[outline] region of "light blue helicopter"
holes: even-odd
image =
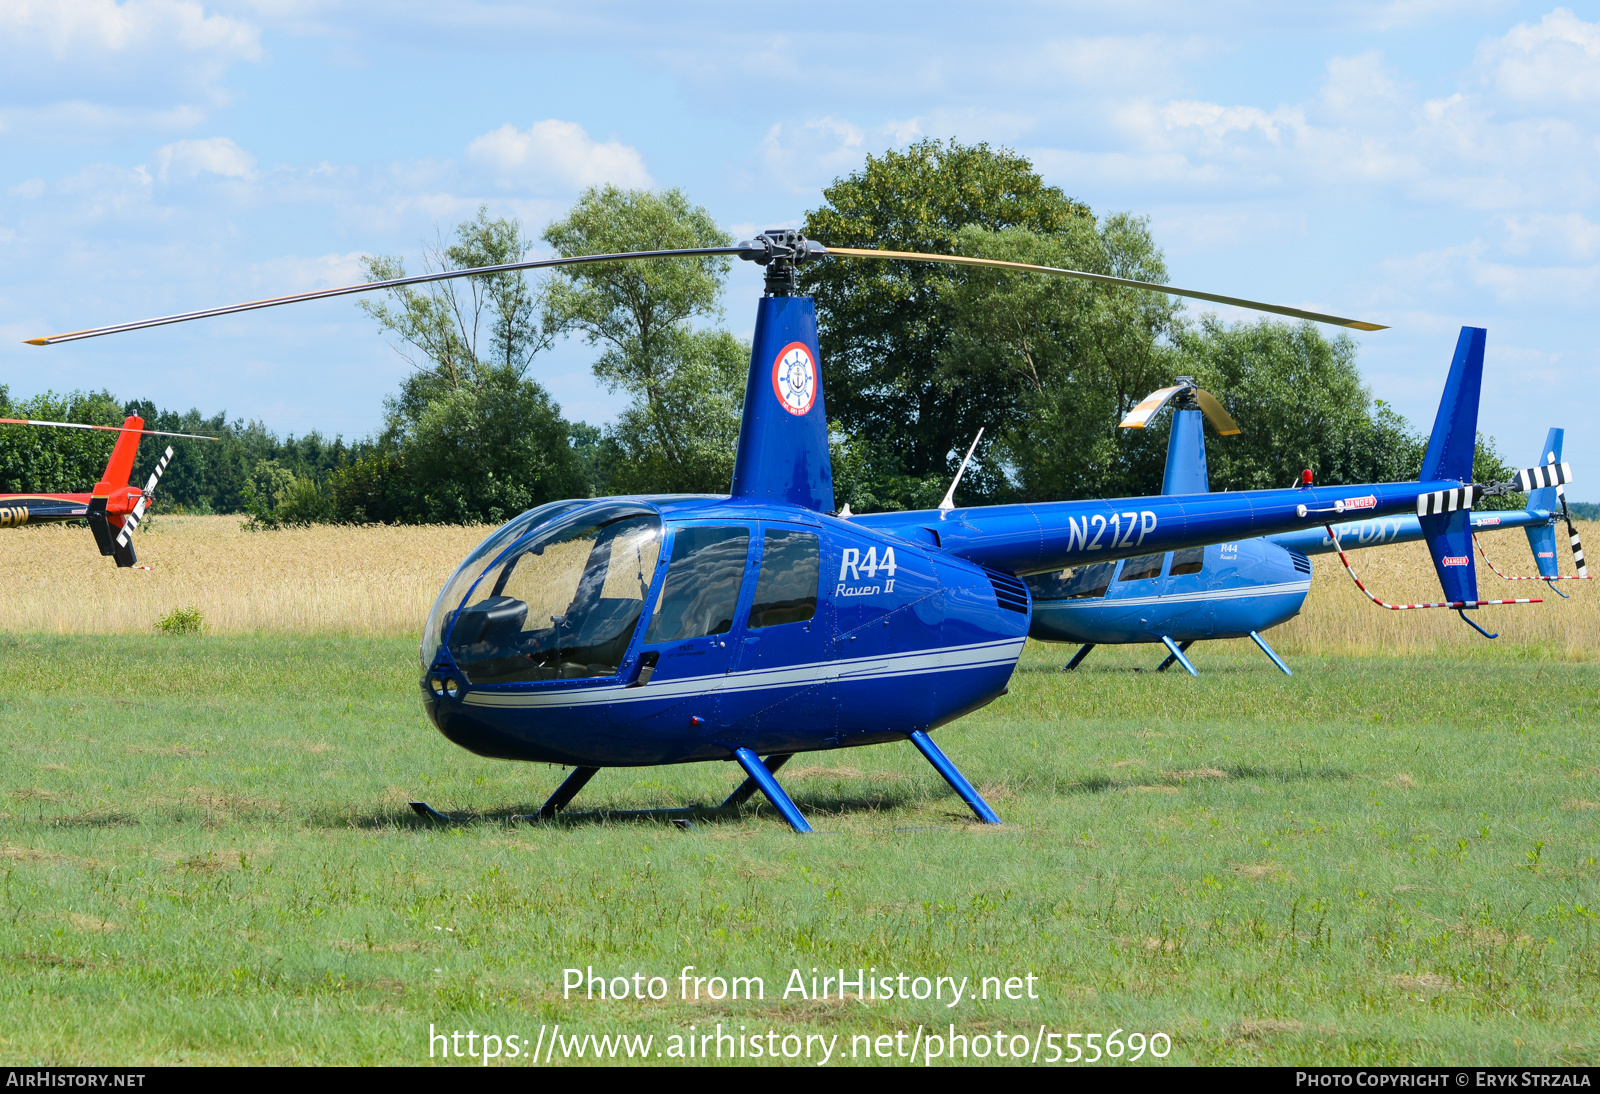
[[[1322,527],[1075,567],[1025,578],[1035,603],[1030,638],[1082,644],[1064,670],[1075,670],[1098,644],[1160,643],[1169,651],[1157,672],[1178,663],[1193,676],[1199,674],[1186,652],[1196,641],[1248,637],[1287,675],[1293,673],[1260,633],[1299,615],[1311,584],[1313,555],[1424,539],[1421,519],[1415,513],[1345,520],[1333,527],[1339,543]],[[1123,427],[1142,428],[1170,402],[1173,410],[1162,495],[1195,495],[1209,492],[1203,421],[1210,420],[1221,436],[1240,432],[1219,402],[1185,376],[1176,385],[1153,393],[1122,420]],[[1554,484],[1532,492],[1527,510],[1473,513],[1472,531],[1525,528],[1542,578],[1556,579],[1554,512],[1562,487]],[[1539,462],[1560,465],[1563,431],[1552,428]],[[1367,498],[1346,499],[1346,513],[1355,513]],[[1574,530],[1571,537],[1581,571],[1583,554]],[[1310,486],[1310,471],[1304,473],[1303,485]]]

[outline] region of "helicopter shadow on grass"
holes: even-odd
[[[1304,766],[1275,768],[1256,765],[1236,764],[1219,767],[1151,773],[1143,778],[1119,779],[1099,773],[1058,786],[1057,792],[1066,795],[1092,795],[1121,790],[1171,793],[1184,789],[1202,788],[1211,785],[1220,787],[1245,783],[1284,783],[1348,781],[1357,777],[1356,773],[1340,767],[1320,766]]]
[[[685,827],[700,824],[752,821],[775,812],[767,802],[757,799],[732,808],[700,803],[679,807],[647,809],[610,808],[564,811],[546,819],[538,816],[542,801],[477,810],[440,811],[440,816],[425,815],[407,806],[391,806],[355,813],[326,809],[314,811],[310,821],[318,827],[337,828],[427,830],[453,825],[530,825],[569,828],[626,824]],[[808,816],[828,816],[888,812],[916,803],[923,796],[914,788],[893,786],[865,794],[792,794],[793,799]]]
[[[1049,662],[1020,665],[1014,670],[1017,675],[1040,675],[1084,678],[1098,676],[1160,675],[1180,680],[1190,679],[1180,667],[1173,665],[1163,672],[1157,669],[1162,657],[1153,656],[1149,665],[1085,665],[1069,673],[1063,671],[1062,665]],[[1247,661],[1208,663],[1198,660],[1195,665],[1201,672],[1201,678],[1215,675],[1248,677],[1263,676],[1268,679],[1278,680],[1282,676],[1272,664],[1257,665]]]

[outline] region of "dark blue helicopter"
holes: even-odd
[[[558,502],[524,513],[490,535],[451,575],[427,620],[422,638],[420,690],[428,715],[444,736],[479,755],[576,767],[539,813],[552,817],[602,768],[736,760],[748,777],[725,804],[737,805],[759,789],[799,832],[811,828],[771,773],[795,753],[910,740],[984,822],[998,817],[931,739],[930,732],[1003,696],[1032,622],[1033,602],[1022,575],[1315,527],[1359,501],[1375,516],[1426,510],[1422,525],[1450,605],[1464,611],[1479,607],[1470,541],[1471,470],[1484,348],[1483,330],[1463,329],[1419,482],[1016,505],[838,517],[835,508],[814,304],[796,293],[798,263],[832,257],[982,265],[1092,280],[1374,330],[1374,324],[1104,275],[967,258],[825,247],[789,231],[774,231],[731,247],[556,258],[370,283],[32,340],[44,344],[293,302],[449,278],[580,263],[728,254],[763,265],[766,293],[759,302],[732,484],[728,496],[619,497]]]
[[[1293,673],[1260,633],[1298,616],[1311,586],[1312,564],[1307,556],[1336,550],[1333,537],[1320,528],[1086,565],[1025,578],[1035,603],[1030,638],[1082,644],[1064,669],[1074,671],[1097,645],[1162,642],[1169,653],[1155,671],[1164,671],[1176,663],[1192,675],[1199,675],[1186,653],[1196,641],[1249,637],[1284,674]],[[1217,400],[1185,376],[1176,385],[1151,394],[1123,419],[1122,427],[1143,428],[1166,404],[1174,405],[1162,491],[1164,495],[1202,494],[1210,491],[1203,423],[1208,419],[1221,436],[1235,435],[1240,429]],[[1340,522],[1335,529],[1345,550],[1423,539],[1420,517],[1411,514]],[[1473,515],[1473,530],[1525,527],[1531,542],[1536,535],[1549,536],[1553,562],[1553,519],[1548,508]],[[1555,430],[1540,457],[1560,463],[1560,430]]]

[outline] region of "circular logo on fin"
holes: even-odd
[[[775,360],[772,379],[774,392],[784,409],[797,416],[806,414],[814,403],[817,390],[816,366],[811,351],[805,343],[793,342],[783,348]]]

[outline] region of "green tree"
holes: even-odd
[[[731,261],[724,255],[681,259],[591,264],[563,268],[548,291],[547,328],[579,333],[604,350],[594,366],[594,375],[612,391],[623,390],[633,399],[616,424],[605,431],[597,464],[606,471],[608,490],[626,492],[725,492],[730,482],[749,350],[724,330],[693,327],[694,322],[721,319],[720,297]],[[561,255],[725,246],[732,242],[703,207],[693,205],[681,191],[623,190],[609,185],[587,190],[568,215],[548,227],[543,238]]]
[[[869,484],[879,476],[911,483],[947,477],[979,426],[992,426],[997,413],[988,392],[973,386],[950,388],[944,375],[945,349],[956,327],[949,287],[971,276],[967,271],[921,263],[837,259],[812,262],[802,268],[802,287],[816,298],[828,410],[844,435],[861,450],[893,438],[896,468],[867,472]],[[995,233],[1017,227],[1052,236],[1093,218],[1087,207],[1044,183],[1026,158],[1004,149],[926,139],[906,149],[869,157],[863,169],[836,181],[823,192],[828,203],[806,215],[805,235],[832,245],[955,254],[957,233],[969,225]],[[1008,391],[1001,402],[1009,404],[1015,397]]]
[[[568,441],[568,428],[554,402],[540,386],[502,367],[482,369],[478,382],[459,386],[432,399],[415,418],[404,419],[403,466],[417,514],[415,520],[438,523],[499,522],[551,499],[586,495],[580,467]]]
[[[1181,329],[1180,306],[1164,294],[1033,274],[980,270],[946,283],[943,294],[951,331],[939,354],[940,380],[947,391],[975,393],[967,404],[986,413],[987,460],[963,479],[962,492],[967,501],[1015,498],[1046,500],[1135,492],[1148,487],[1154,447],[1142,434],[1116,430],[1123,415],[1150,391],[1171,381],[1174,364],[1173,337]],[[1164,262],[1143,219],[1118,214],[1101,221],[1079,216],[1049,235],[1017,227],[996,232],[970,225],[957,232],[951,244],[958,253],[1037,265],[1069,268],[1158,283],[1167,280]]]
[[[416,370],[402,398],[426,400],[436,392],[475,382],[480,370],[499,367],[521,375],[536,354],[549,346],[553,334],[542,325],[542,286],[530,286],[523,272],[517,271],[389,289],[386,300],[360,300],[358,306],[401,340],[400,353]],[[530,244],[521,237],[520,223],[510,218],[489,219],[486,207],[480,207],[474,219],[457,225],[454,242],[446,247],[442,238],[424,252],[424,268],[427,273],[507,264],[525,260]],[[391,280],[406,276],[402,259],[390,256],[366,256],[362,262],[369,280]]]
[[[387,300],[361,302],[364,310],[401,341],[401,352],[415,369],[387,402],[385,427],[377,446],[380,451],[330,485],[343,518],[449,522],[499,521],[544,501],[586,493],[582,470],[569,444],[569,427],[544,389],[525,374],[532,358],[549,344],[555,332],[544,323],[543,286],[530,286],[521,271],[388,290]],[[482,207],[475,218],[458,226],[452,245],[440,243],[429,251],[424,263],[429,271],[501,265],[522,260],[530,249],[515,219],[490,219]],[[397,257],[367,257],[366,271],[374,281],[402,277],[405,269]]]
[[[114,443],[114,435],[97,431],[21,426],[0,426],[0,492],[88,492],[100,480]],[[62,395],[46,392],[25,400],[13,401],[6,386],[0,384],[0,416],[101,425],[120,425],[124,419],[116,400],[107,392],[94,393],[74,392]]]
[[[1208,432],[1208,467],[1213,490],[1277,489],[1297,483],[1302,469],[1310,468],[1317,483],[1338,484],[1414,480],[1419,473],[1428,438],[1389,405],[1372,397],[1356,366],[1357,345],[1345,332],[1329,338],[1314,324],[1266,320],[1228,325],[1207,314],[1197,326],[1178,333],[1178,368],[1216,395],[1243,430],[1236,436],[1218,437]],[[1496,452],[1493,439],[1478,436],[1473,477],[1480,483],[1503,481],[1512,473]],[[1486,508],[1521,508],[1523,495],[1509,495],[1484,501]],[[1169,418],[1165,416],[1148,432],[1164,454]]]

